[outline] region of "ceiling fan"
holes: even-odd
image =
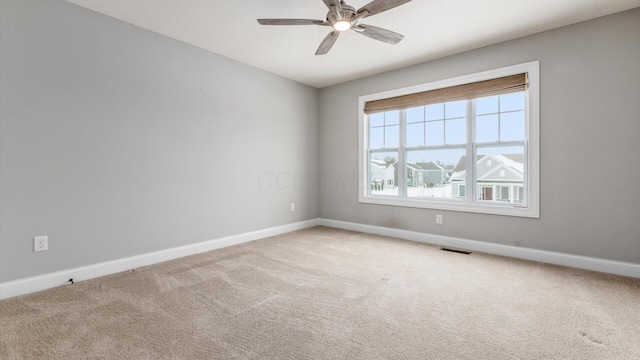
[[[332,27],[333,29],[322,42],[314,55],[322,55],[327,54],[334,44],[341,32],[346,31],[351,29],[358,33],[376,40],[391,44],[396,44],[402,40],[404,36],[395,32],[374,26],[362,24],[358,24],[358,20],[370,16],[386,11],[411,1],[412,0],[374,0],[357,10],[353,7],[348,5],[342,0],[322,0],[329,9],[325,20],[297,19],[258,19],[257,21],[262,25],[315,25]]]

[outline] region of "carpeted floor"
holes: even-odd
[[[438,247],[384,237],[320,227],[308,229],[7,300],[0,302],[0,359],[640,359],[640,280],[476,253],[465,255],[441,251]]]

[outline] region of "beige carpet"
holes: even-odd
[[[0,302],[0,359],[640,359],[640,280],[475,253],[468,255],[445,252],[434,246],[359,233],[318,227],[147,267]]]

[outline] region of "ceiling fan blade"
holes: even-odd
[[[391,9],[404,4],[412,0],[374,0],[360,8],[357,12],[359,14],[367,10],[368,14],[362,17],[368,17]]]
[[[331,9],[332,7],[336,7],[338,12],[342,10],[341,1],[339,0],[323,0],[323,1],[327,7],[327,8]]]
[[[324,20],[300,19],[257,19],[258,23],[262,25],[326,25],[331,25],[328,23],[325,24]]]
[[[404,37],[404,35],[385,29],[369,25],[360,24],[353,28],[358,33],[376,40],[391,44],[396,44],[400,42]]]
[[[322,55],[327,54],[332,47],[336,41],[340,33],[339,31],[333,31],[327,35],[318,48],[315,54],[316,55]]]

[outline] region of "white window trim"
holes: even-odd
[[[359,202],[373,204],[446,210],[523,217],[539,218],[540,181],[539,150],[539,61],[525,63],[434,82],[362,96],[358,99],[359,116]],[[516,204],[509,206],[502,204],[490,204],[486,202],[468,202],[455,199],[425,199],[397,198],[369,195],[367,180],[368,162],[366,130],[367,126],[364,106],[366,102],[459,85],[517,74],[527,72],[529,79],[528,96],[528,128],[526,129],[528,136],[527,144],[528,148],[525,163],[527,178],[527,187],[525,197],[529,197],[527,207]],[[403,171],[398,171],[398,184],[403,180]],[[398,154],[400,160],[405,156]]]

